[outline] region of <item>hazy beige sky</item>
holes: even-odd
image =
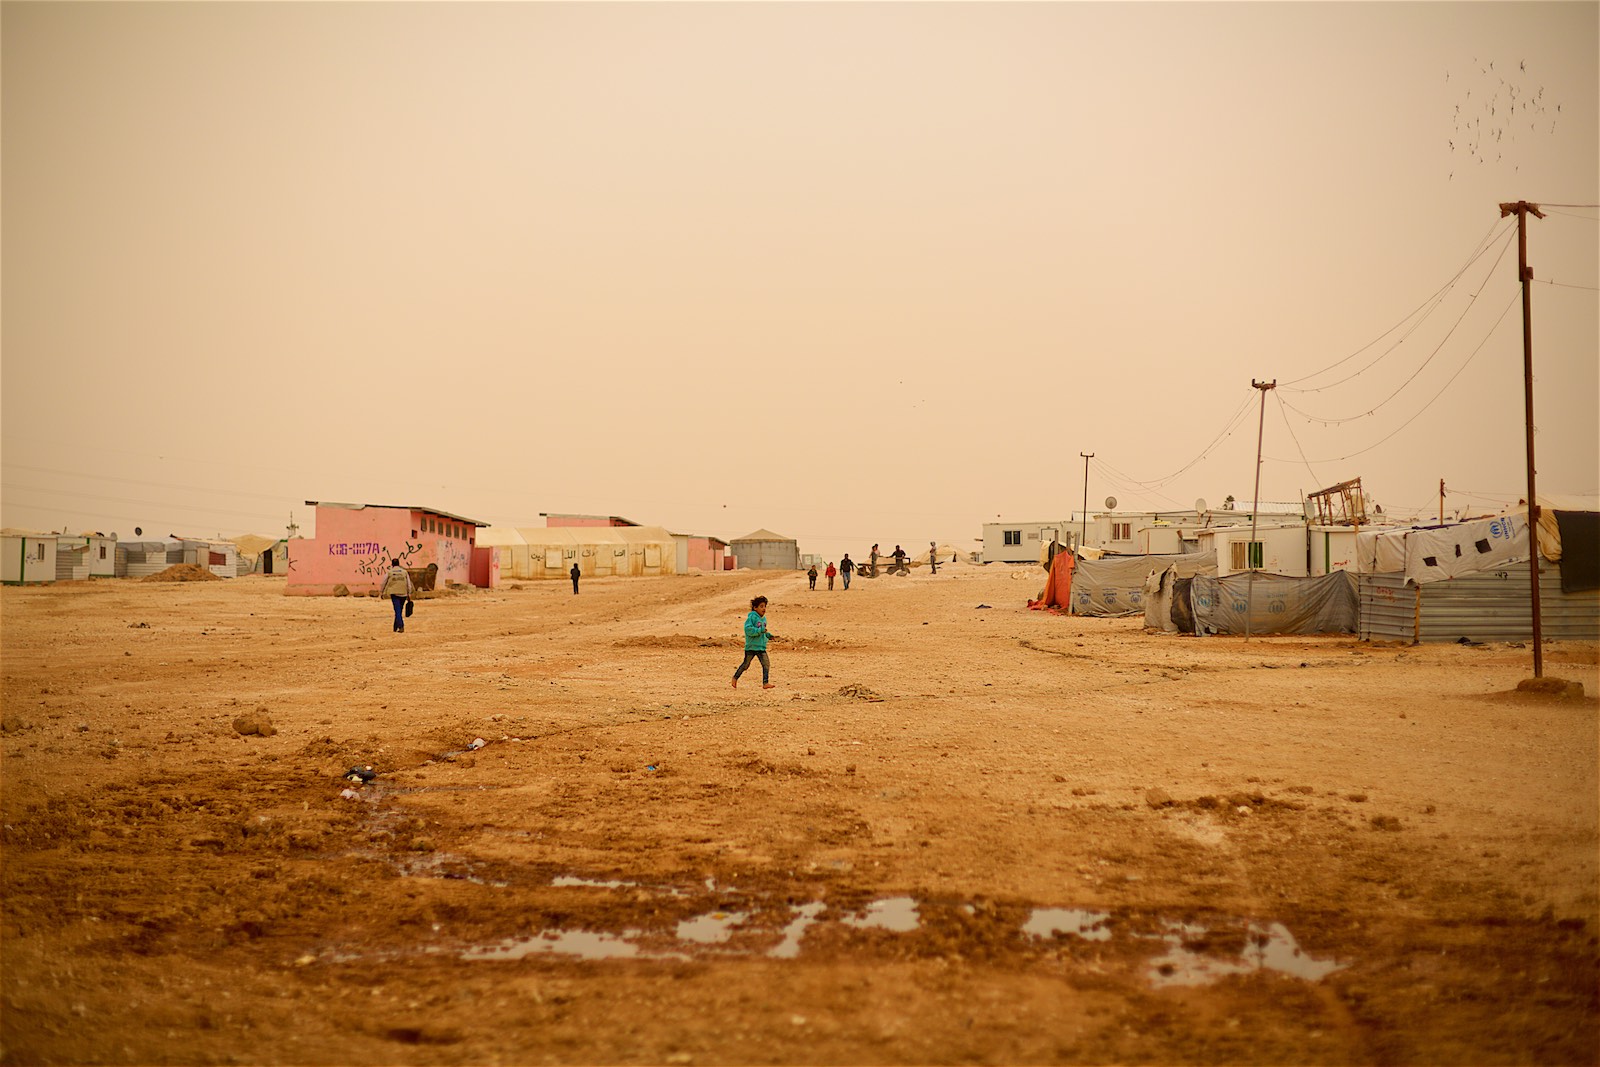
[[[1576,205],[1600,203],[1600,4],[42,4],[3,4],[3,522],[14,527],[276,533],[306,499],[425,504],[496,522],[537,524],[540,511],[598,512],[731,538],[765,525],[825,554],[934,539],[970,546],[984,520],[1063,517],[1081,506],[1084,452],[1094,452],[1087,496],[1148,509],[1251,496],[1257,413],[1252,377],[1285,384],[1267,403],[1261,498],[1280,502],[1358,474],[1385,509],[1434,511],[1441,477],[1454,507],[1492,507],[1524,486],[1517,254],[1495,205],[1517,199]],[[1540,490],[1600,492],[1600,226],[1595,208],[1570,207],[1530,224]]]

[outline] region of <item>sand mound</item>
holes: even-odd
[[[184,582],[221,580],[218,576],[207,569],[196,564],[176,564],[160,572],[140,579],[144,582]]]

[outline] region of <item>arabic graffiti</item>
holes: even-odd
[[[372,555],[357,562],[357,573],[364,575],[375,575],[386,571],[389,565],[388,560],[397,558],[402,566],[409,566],[423,547],[422,542],[413,543],[407,540],[403,551],[391,552],[386,545],[373,545]]]

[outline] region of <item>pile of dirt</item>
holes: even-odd
[[[206,568],[195,564],[176,564],[160,572],[140,579],[144,582],[184,582],[221,580],[218,576]]]

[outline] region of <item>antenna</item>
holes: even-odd
[[[294,522],[292,509],[289,514],[290,520],[287,529],[287,539],[294,539],[299,528],[297,524]]]

